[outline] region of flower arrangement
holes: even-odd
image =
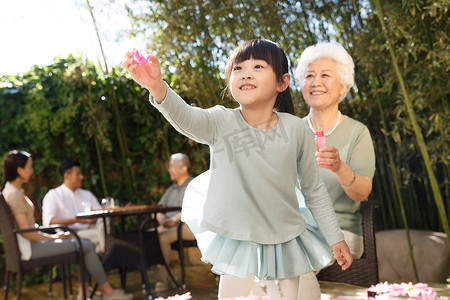
[[[450,297],[438,297],[436,291],[431,287],[424,283],[419,283],[415,284],[409,283],[391,284],[387,282],[383,283],[379,283],[368,288],[367,291],[374,294],[367,299],[370,300],[386,300],[393,299],[396,297],[411,300],[450,300]],[[154,299],[157,300],[187,300],[192,298],[189,292],[182,295],[178,295],[172,296],[166,299],[161,297]],[[225,300],[270,300],[270,296],[265,295],[261,297],[257,296],[242,297],[230,298]],[[352,298],[339,296],[330,300],[349,300]],[[446,287],[450,288],[450,277],[447,281],[449,285]]]
[[[387,282],[383,282],[385,283],[380,283],[367,289],[368,292],[376,293],[374,297],[369,297],[370,300],[384,300],[390,299],[401,296],[406,297],[411,300],[444,300],[444,297],[437,297],[437,292],[431,287],[424,283],[420,283],[414,284],[410,283],[390,284]]]
[[[167,298],[159,297],[154,300],[187,300],[192,298],[190,294],[190,292],[188,292],[182,295],[177,295],[171,296]],[[268,296],[262,296],[261,298],[258,296],[252,296],[248,297],[244,297],[228,298],[223,300],[266,300],[270,300],[270,297]]]
[[[266,296],[268,295],[260,297],[258,296],[241,297],[231,298],[226,298],[223,300],[270,300],[270,296]]]
[[[422,300],[448,300],[448,297],[438,297],[436,291],[431,287],[424,283],[419,283],[415,284],[409,283],[391,284],[386,282],[373,285],[366,290],[374,295],[367,298],[370,300],[384,300],[395,299]],[[346,300],[351,299],[347,297],[340,296],[330,300]]]
[[[182,295],[179,295],[177,294],[173,296],[171,296],[167,298],[159,297],[154,300],[187,300],[192,298],[190,292],[188,292]]]

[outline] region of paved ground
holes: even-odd
[[[217,299],[217,282],[216,277],[210,271],[209,266],[199,261],[199,253],[194,251],[198,249],[190,249],[190,254],[191,260],[187,270],[187,290],[191,292],[192,300],[206,300]],[[339,296],[345,296],[347,300],[356,300],[367,299],[367,294],[365,288],[344,284],[325,282],[321,282],[322,300],[330,300]],[[55,282],[52,295],[48,297],[48,284],[33,285],[24,287],[22,291],[22,300],[34,300],[47,299],[51,300],[62,299],[62,286],[61,282]],[[140,272],[130,271],[127,276],[127,290],[133,293],[135,300],[143,300],[147,299],[146,295],[142,292]],[[155,292],[152,288],[152,293],[154,297],[167,297],[183,293],[176,289],[172,289],[162,292]],[[450,297],[450,290],[446,289],[444,284],[431,284],[438,291],[438,295]],[[108,279],[114,286],[119,287],[120,283],[119,275],[113,271],[108,274]],[[156,281],[154,272],[148,271],[149,282]],[[14,287],[12,287],[9,295],[9,299],[15,299],[16,291]],[[174,274],[179,277],[179,267],[174,267]],[[0,293],[0,299],[4,298],[3,289]]]

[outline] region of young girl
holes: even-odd
[[[35,227],[34,210],[34,205],[23,192],[22,185],[24,182],[28,182],[33,172],[31,155],[28,152],[13,150],[6,155],[3,161],[3,168],[4,182],[0,190],[11,210],[14,216],[18,229],[27,229]],[[37,231],[25,233],[18,235],[19,246],[23,260],[42,258],[59,254],[70,253],[77,249],[76,241],[71,239],[69,232],[59,232],[55,234],[48,234]],[[133,298],[132,294],[124,294],[123,290],[114,290],[108,281],[105,274],[100,260],[95,251],[95,247],[89,240],[81,239],[84,256],[85,266],[87,270],[94,278],[102,289],[104,300],[124,300]],[[82,299],[82,285],[80,281],[77,299]],[[87,289],[85,295],[89,295]]]
[[[298,276],[325,266],[331,259],[330,245],[340,265],[346,270],[351,264],[352,258],[339,227],[326,189],[319,177],[317,164],[313,153],[308,151],[311,141],[306,136],[307,129],[301,119],[295,117],[289,87],[288,62],[283,50],[275,43],[264,40],[250,40],[235,49],[226,67],[226,82],[232,96],[239,104],[239,108],[229,109],[219,106],[208,109],[202,109],[188,105],[163,82],[159,61],[152,55],[148,64],[138,65],[133,61],[132,52],[127,53],[127,58],[123,64],[137,83],[149,90],[151,102],[179,132],[199,142],[209,145],[211,154],[210,170],[193,181],[188,188],[183,205],[183,217],[196,237],[204,261],[213,264],[212,271],[221,275],[219,290],[219,299],[249,295],[255,276],[272,280],[278,279],[284,299],[297,299]],[[300,214],[295,188],[301,178],[301,189],[323,235],[308,227]],[[268,291],[273,300],[279,298],[279,291]],[[204,202],[189,196],[205,194]]]

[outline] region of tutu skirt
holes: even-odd
[[[307,228],[303,233],[291,240],[278,244],[262,244],[250,241],[231,239],[200,227],[203,214],[203,208],[209,183],[210,171],[206,171],[192,180],[186,189],[182,209],[182,221],[186,223],[196,238],[198,246],[202,254],[202,261],[212,264],[212,272],[219,275],[226,275],[239,278],[246,278],[250,273],[261,279],[273,280],[294,277],[320,269],[328,265],[333,257],[332,250],[319,230],[306,207],[299,210],[307,222]]]

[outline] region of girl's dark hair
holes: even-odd
[[[7,181],[12,181],[16,179],[19,175],[16,168],[20,167],[24,168],[27,162],[31,157],[29,153],[19,150],[12,150],[4,157],[3,162],[3,175],[4,181],[1,187],[0,191],[4,191],[3,190]]]
[[[266,61],[271,66],[275,73],[278,82],[282,82],[284,74],[289,73],[288,61],[283,49],[277,44],[268,40],[254,39],[245,42],[236,48],[228,61],[225,72],[226,82],[227,86],[229,85],[229,81],[231,74],[234,65],[247,60],[251,58]],[[284,91],[278,94],[274,105],[274,109],[280,112],[286,112],[295,115],[295,111],[290,92],[290,87],[288,86]]]

